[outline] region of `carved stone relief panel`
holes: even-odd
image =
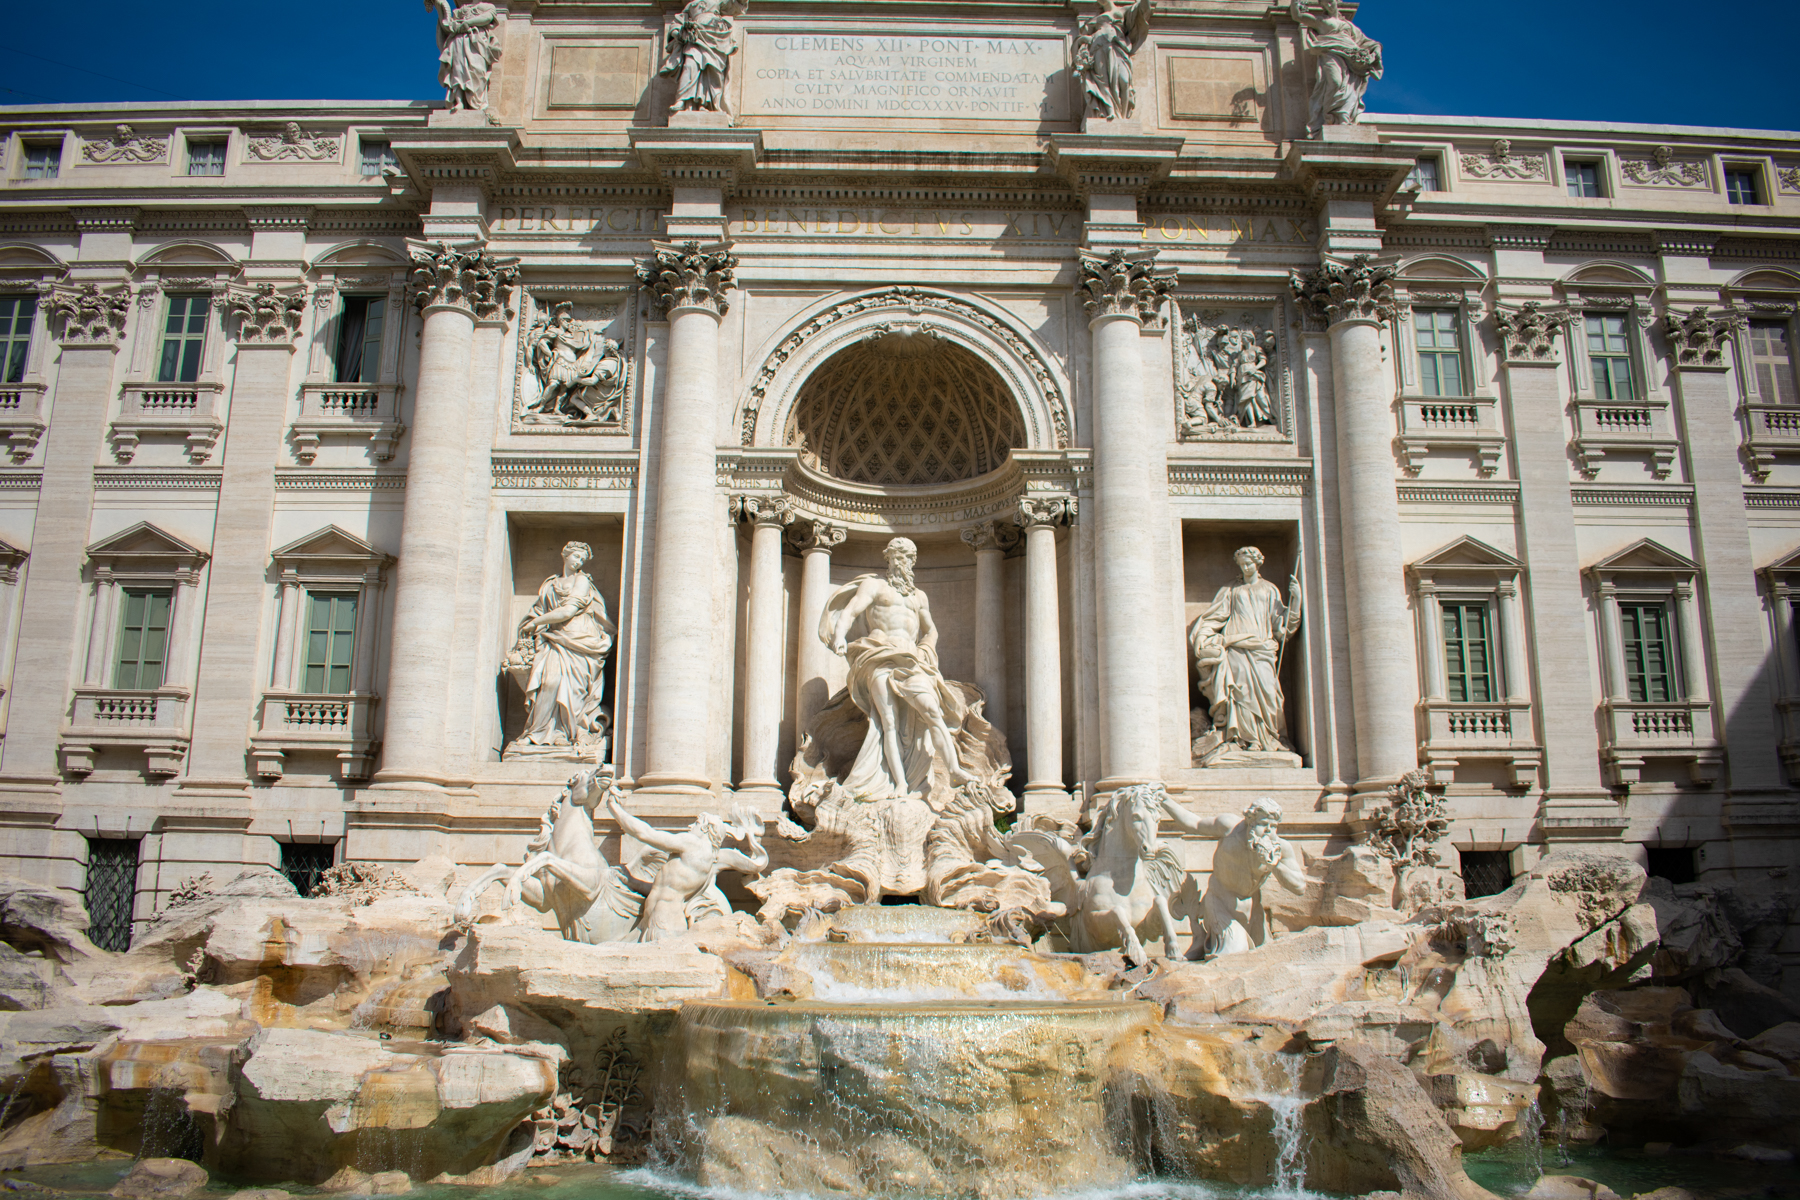
[[[1274,303],[1224,297],[1178,297],[1173,315],[1178,315],[1173,342],[1176,419],[1180,441],[1285,441],[1291,439],[1291,384],[1278,330],[1280,323]]]
[[[629,288],[561,287],[527,290],[521,306],[511,426],[515,433],[621,433],[628,427],[634,378],[635,310]]]

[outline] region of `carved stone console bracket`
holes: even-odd
[[[1559,309],[1545,309],[1536,301],[1526,301],[1517,309],[1507,309],[1496,306],[1494,312],[1495,327],[1501,336],[1504,358],[1508,364],[1553,365],[1557,363],[1555,340],[1567,319],[1567,314]]]
[[[46,308],[63,321],[64,329],[61,340],[70,344],[101,345],[116,345],[123,337],[130,301],[128,290],[123,287],[103,292],[97,285],[88,284],[79,288],[58,286],[52,290],[46,302]]]
[[[1113,249],[1105,256],[1082,251],[1079,262],[1080,278],[1078,285],[1091,319],[1119,315],[1132,317],[1147,325],[1158,322],[1165,299],[1177,282],[1176,269],[1155,267],[1155,250],[1132,251]]]
[[[728,243],[701,244],[695,240],[681,243],[653,242],[654,257],[638,265],[636,273],[639,283],[651,292],[659,309],[666,315],[679,308],[698,307],[723,315],[730,308],[725,293],[735,285],[734,271],[739,262],[730,252]]]
[[[1745,326],[1744,315],[1734,310],[1725,310],[1715,315],[1704,305],[1681,315],[1671,310],[1665,314],[1665,335],[1678,367],[1723,369],[1729,364],[1728,343],[1731,335]]]
[[[993,549],[1009,554],[1022,544],[1022,536],[1016,524],[1010,526],[998,520],[986,519],[962,529],[960,535],[962,541],[974,551]]]
[[[816,549],[829,553],[847,539],[848,531],[844,526],[818,518],[803,518],[796,520],[787,527],[786,540],[800,553]]]
[[[518,258],[499,258],[487,253],[479,241],[453,245],[442,241],[410,243],[414,265],[406,285],[418,310],[439,305],[462,307],[479,319],[512,316],[511,295],[519,280]]]
[[[1396,310],[1392,282],[1397,271],[1393,265],[1375,262],[1370,255],[1356,255],[1346,263],[1325,260],[1317,270],[1305,275],[1295,271],[1290,277],[1290,286],[1297,302],[1323,319],[1328,327],[1349,320],[1375,321],[1392,319]]]

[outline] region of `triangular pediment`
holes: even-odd
[[[148,522],[139,523],[90,545],[87,549],[88,557],[96,559],[141,558],[178,558],[203,560],[210,556],[206,552],[159,528]]]
[[[390,556],[358,537],[335,525],[331,525],[305,536],[274,551],[272,556],[278,563],[287,561],[350,560],[383,563],[391,561]]]
[[[1800,574],[1800,547],[1788,553],[1788,554],[1761,568],[1764,573],[1770,575],[1791,575]]]
[[[1641,539],[1617,552],[1592,564],[1589,570],[1599,573],[1622,571],[1661,572],[1688,574],[1698,572],[1698,565],[1684,556],[1650,539]]]
[[[28,552],[12,544],[0,537],[0,563],[15,563],[28,557]]]
[[[1517,571],[1523,567],[1518,559],[1475,538],[1465,535],[1414,562],[1414,570],[1455,570],[1460,569]]]

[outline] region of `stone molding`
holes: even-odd
[[[1719,233],[1706,231],[1658,229],[1653,232],[1653,240],[1657,254],[1671,254],[1695,257],[1712,256],[1721,237]]]
[[[404,490],[406,485],[405,473],[368,470],[318,470],[301,468],[278,470],[275,475],[275,487],[277,491],[300,492],[314,491],[328,492]]]
[[[1494,249],[1546,251],[1557,232],[1554,226],[1524,225],[1508,225],[1487,226],[1487,241]]]
[[[1167,489],[1170,496],[1244,496],[1303,497],[1310,491],[1313,475],[1312,463],[1303,461],[1281,462],[1228,462],[1190,461],[1169,461],[1167,468]]]
[[[0,469],[0,490],[17,491],[36,491],[41,489],[42,481],[42,469],[24,470],[16,468]]]
[[[1307,275],[1295,272],[1290,275],[1290,286],[1297,302],[1323,320],[1328,328],[1345,321],[1391,320],[1395,314],[1395,299],[1392,283],[1397,273],[1395,265],[1375,262],[1370,255],[1356,255],[1347,262],[1322,261],[1319,268]]]
[[[1157,250],[1128,251],[1116,248],[1103,256],[1089,251],[1080,251],[1078,288],[1091,320],[1120,315],[1134,319],[1148,328],[1159,328],[1164,301],[1177,282],[1177,271],[1173,268],[1158,268],[1155,264]]]
[[[98,490],[136,490],[217,491],[221,487],[221,468],[188,469],[178,468],[171,469],[132,467],[96,467],[94,473],[94,487]]]
[[[122,286],[105,291],[91,283],[78,287],[58,285],[52,288],[45,305],[50,312],[63,320],[64,326],[60,341],[68,345],[117,346],[124,336],[131,301],[128,289]]]
[[[1414,483],[1402,482],[1397,485],[1398,500],[1402,503],[1433,504],[1497,504],[1518,505],[1521,495],[1519,485],[1506,483],[1490,485],[1470,483]]]
[[[682,308],[699,308],[723,316],[730,308],[725,293],[735,285],[734,273],[739,261],[730,252],[729,242],[703,244],[697,241],[674,243],[652,241],[653,257],[639,264],[636,271],[638,282],[651,292],[654,301],[665,317]]]
[[[458,307],[483,320],[512,316],[511,295],[520,278],[517,258],[498,258],[488,253],[481,242],[449,243],[448,242],[408,243],[414,265],[407,282],[414,306],[422,313],[429,307],[443,306]]]
[[[1685,313],[1668,310],[1664,318],[1664,332],[1677,368],[1722,370],[1730,365],[1729,342],[1733,334],[1745,328],[1747,320],[1742,313],[1728,309],[1715,313],[1706,306],[1699,306]]]
[[[1559,362],[1554,341],[1563,330],[1569,314],[1559,309],[1546,309],[1537,301],[1525,301],[1518,309],[1509,309],[1496,306],[1492,317],[1501,339],[1503,360],[1509,365],[1554,365]]]
[[[1689,508],[1695,499],[1693,485],[1675,484],[1664,485],[1648,484],[1609,484],[1570,482],[1570,496],[1572,505],[1590,507]]]
[[[1020,527],[1027,530],[1041,526],[1074,525],[1078,514],[1078,498],[1072,495],[1019,496],[1018,509],[1013,521]],[[963,540],[968,541],[967,530]]]
[[[304,286],[282,292],[273,283],[263,283],[252,289],[232,289],[226,294],[225,307],[228,316],[237,318],[240,322],[238,340],[242,343],[291,346],[299,333],[307,299]]]

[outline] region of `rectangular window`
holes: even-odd
[[[1442,605],[1448,700],[1456,702],[1488,703],[1496,700],[1498,691],[1494,675],[1493,652],[1487,606],[1479,602],[1447,602]]]
[[[58,177],[62,147],[60,142],[26,143],[23,148],[23,177],[29,179],[50,179]]]
[[[188,176],[223,176],[225,172],[227,145],[226,140],[189,140],[188,145]]]
[[[1441,190],[1438,158],[1434,156],[1419,157],[1407,181],[1407,186],[1416,187],[1423,192],[1436,192]]]
[[[356,593],[309,593],[307,636],[303,692],[315,694],[344,694],[350,692],[355,632]]]
[[[336,350],[337,382],[378,382],[385,306],[385,297],[344,297]]]
[[[1511,886],[1513,879],[1510,863],[1510,851],[1459,851],[1461,873],[1467,899],[1474,899],[1503,892]]]
[[[1460,396],[1465,394],[1457,310],[1451,309],[1423,309],[1414,311],[1414,321],[1421,389],[1426,396]]]
[[[1666,607],[1659,603],[1621,603],[1620,607],[1627,699],[1635,703],[1663,703],[1677,699],[1673,670],[1673,648]]]
[[[1600,164],[1596,161],[1566,161],[1565,172],[1568,194],[1573,197],[1596,198],[1602,197]]]
[[[1728,202],[1735,205],[1757,205],[1762,203],[1756,171],[1743,169],[1728,169],[1724,172]]]
[[[158,374],[159,382],[194,382],[198,380],[203,354],[210,297],[202,295],[173,295],[168,298],[168,309]]]
[[[1761,399],[1766,403],[1794,404],[1800,401],[1796,394],[1796,379],[1788,325],[1784,322],[1757,322],[1750,323],[1749,338],[1752,370]],[[5,311],[0,300],[0,314]]]
[[[1673,885],[1697,882],[1697,869],[1695,849],[1691,847],[1646,847],[1647,863],[1647,874],[1663,878]]]
[[[88,856],[85,886],[85,901],[90,918],[89,939],[102,949],[119,952],[128,950],[131,942],[133,910],[141,839],[87,837]]]
[[[389,142],[364,140],[361,143],[361,175],[380,177],[386,167],[397,167],[397,159]]]
[[[0,296],[0,383],[15,384],[23,381],[30,339],[34,321],[37,297],[28,295]]]
[[[145,690],[160,687],[165,674],[171,595],[169,591],[127,588],[123,592],[123,602],[113,685],[116,689]]]
[[[280,870],[302,897],[310,897],[317,886],[320,876],[334,865],[336,844],[332,842],[306,843],[282,842],[280,846],[281,856]]]
[[[1596,398],[1606,400],[1627,400],[1637,398],[1633,385],[1626,316],[1586,315],[1585,320],[1589,359],[1593,374]]]

